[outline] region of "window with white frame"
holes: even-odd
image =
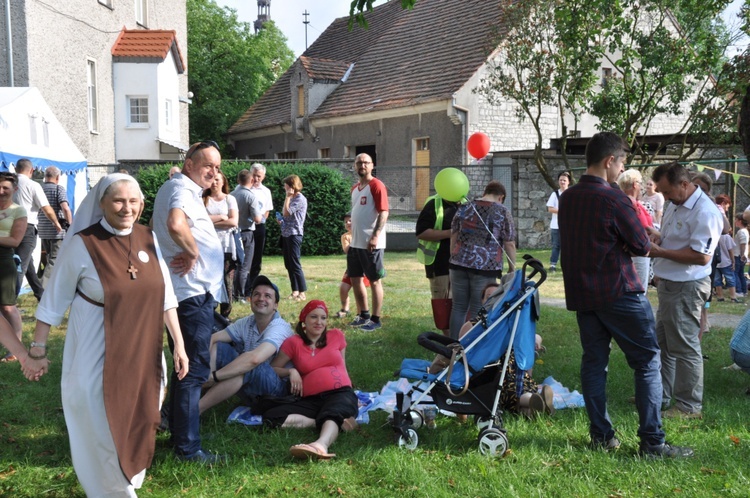
[[[128,127],[139,128],[143,128],[148,127],[149,120],[148,111],[148,97],[144,96],[127,96],[128,104]]]
[[[148,5],[147,7],[148,0],[135,0],[136,22],[142,26],[147,27],[148,23]]]
[[[168,128],[172,128],[173,124],[173,113],[172,100],[166,98],[165,103],[164,111],[165,121],[165,126]]]
[[[90,132],[94,133],[98,132],[98,104],[97,85],[96,62],[91,59],[87,59],[87,65],[88,113],[88,123]]]

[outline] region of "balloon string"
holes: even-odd
[[[470,204],[474,212],[477,216],[481,222],[484,227],[490,235],[495,243],[498,245],[499,250],[502,250],[502,245],[494,235],[476,209],[476,206],[474,202],[471,202]],[[509,269],[515,268],[515,264],[511,261],[506,251],[503,250],[503,252],[506,257],[508,261]]]

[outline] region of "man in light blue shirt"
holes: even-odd
[[[202,387],[210,375],[210,356],[209,349],[214,320],[215,299],[223,299],[223,249],[201,198],[203,190],[210,187],[220,167],[221,158],[217,145],[212,142],[199,142],[189,148],[181,174],[177,173],[160,188],[154,203],[153,226],[164,258],[172,270],[171,277],[175,293],[179,302],[177,312],[189,361],[189,373],[180,381],[173,373],[170,385],[169,424],[177,456],[181,459],[211,464],[224,458],[204,452],[201,446],[199,401]]]
[[[252,315],[239,319],[224,330],[213,334],[211,342],[212,374],[205,386],[209,388],[200,401],[200,413],[238,393],[246,403],[259,395],[283,396],[289,393],[286,379],[281,379],[270,365],[270,361],[275,357],[284,341],[293,335],[291,327],[278,312],[279,294],[278,287],[265,276],[260,275],[256,278],[251,294]]]

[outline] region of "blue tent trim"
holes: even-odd
[[[8,171],[11,164],[15,165],[17,161],[23,158],[29,159],[32,163],[35,169],[43,169],[50,165],[56,165],[65,175],[72,175],[86,168],[87,164],[87,161],[62,162],[57,160],[24,156],[17,155],[9,152],[0,151],[0,170],[4,171]]]

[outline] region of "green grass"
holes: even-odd
[[[714,329],[704,338],[705,364],[705,418],[701,421],[664,421],[669,441],[695,447],[697,457],[688,461],[646,461],[637,457],[637,413],[627,398],[633,394],[633,376],[618,348],[612,350],[609,378],[609,411],[624,447],[611,454],[587,450],[588,422],[584,409],[559,410],[554,417],[531,421],[511,416],[505,419],[511,451],[504,459],[488,459],[477,452],[477,428],[439,415],[436,430],[419,429],[420,444],[414,452],[398,449],[384,412],[372,412],[371,423],[352,433],[343,434],[331,449],[339,456],[330,462],[294,462],[288,455],[289,445],[312,440],[315,432],[290,430],[266,431],[224,423],[237,401],[232,399],[208,412],[201,423],[205,448],[230,455],[231,464],[210,469],[174,460],[165,436],[158,436],[156,456],[139,496],[170,497],[297,496],[406,497],[529,497],[581,497],[748,496],[750,450],[747,417],[748,398],[744,393],[750,379],[744,374],[720,369],[729,363],[728,346],[731,329]],[[49,342],[53,363],[50,374],[37,383],[26,382],[15,364],[0,364],[0,495],[19,497],[59,497],[84,496],[73,471],[60,399],[60,370],[64,329],[56,329]],[[430,357],[415,341],[419,332],[432,329],[428,283],[412,254],[386,253],[386,263],[384,328],[369,334],[347,328],[347,364],[356,389],[377,391],[388,381],[404,357]],[[538,329],[548,350],[533,371],[537,381],[551,375],[568,387],[580,390],[579,368],[581,351],[574,314],[555,307],[544,307]],[[311,298],[324,298],[332,311],[338,309],[337,287],[344,267],[344,256],[303,258]],[[266,258],[263,271],[281,285],[282,297],[291,293],[281,258]],[[562,297],[562,277],[557,273],[540,289],[545,296]],[[22,297],[26,343],[31,339],[33,298]],[[302,306],[284,299],[279,310],[291,322]],[[249,307],[235,308],[235,318],[249,311]],[[540,251],[533,254],[547,262],[549,252]],[[342,326],[345,321],[333,319],[332,326]]]

